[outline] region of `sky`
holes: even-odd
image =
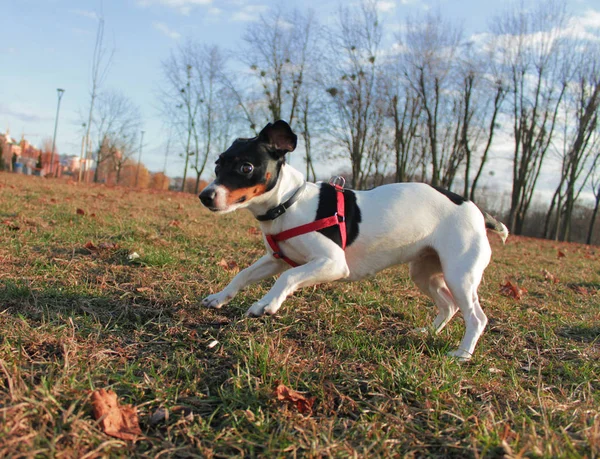
[[[0,133],[10,129],[11,137],[19,139],[23,136],[35,146],[40,146],[44,139],[52,138],[57,107],[57,88],[66,89],[61,102],[56,143],[60,154],[79,154],[91,87],[91,65],[99,14],[105,18],[105,46],[115,52],[103,88],[120,91],[140,107],[145,131],[142,162],[153,172],[163,171],[168,133],[168,120],[163,119],[158,108],[162,78],[161,64],[178,44],[189,38],[199,42],[234,49],[241,44],[245,26],[275,8],[313,10],[321,23],[326,24],[335,21],[341,0],[290,0],[283,2],[266,0],[0,0],[0,9],[3,19],[0,23]],[[386,30],[391,33],[403,24],[405,17],[438,8],[445,18],[464,27],[466,37],[484,33],[504,2],[492,2],[481,0],[380,0],[378,5]],[[570,0],[568,8],[575,16],[586,19],[588,26],[600,29],[600,0]],[[183,161],[172,151],[167,163],[167,175],[182,175]],[[301,168],[301,162],[299,154],[298,159],[290,158],[292,165]]]

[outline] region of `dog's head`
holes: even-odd
[[[202,203],[211,211],[222,212],[229,212],[247,206],[250,201],[270,191],[277,183],[282,165],[285,161],[285,154],[296,149],[297,137],[285,121],[280,120],[266,125],[257,137],[246,139],[237,139],[216,161],[215,180],[203,190],[199,197]]]

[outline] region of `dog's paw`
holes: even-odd
[[[225,305],[231,301],[232,297],[222,292],[217,292],[219,293],[212,294],[208,296],[202,300],[201,304],[206,307],[218,309]]]
[[[460,362],[465,362],[470,360],[472,356],[469,352],[460,349],[456,349],[456,350],[448,352],[448,356],[456,359]]]
[[[279,308],[275,308],[269,303],[262,300],[259,300],[250,307],[246,313],[246,316],[251,317],[259,317],[263,315],[274,315]]]

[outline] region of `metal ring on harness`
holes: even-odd
[[[338,186],[343,189],[345,185],[345,178],[342,176],[333,176],[335,177],[331,177],[328,183],[333,186]]]

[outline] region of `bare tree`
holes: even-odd
[[[404,78],[402,70],[396,65],[392,65],[389,69],[389,74],[386,80],[388,84],[387,98],[389,102],[389,107],[387,115],[393,125],[393,145],[395,169],[394,178],[396,182],[402,182],[409,181],[415,176],[421,162],[417,156],[418,149],[415,148],[415,138],[422,136],[419,130],[422,108],[420,99],[410,87]]]
[[[563,106],[564,115],[561,121],[563,126],[562,137],[562,147],[560,151],[562,171],[558,185],[553,196],[546,220],[545,233],[547,237],[551,236],[549,225],[552,214],[556,207],[553,235],[556,239],[570,240],[571,230],[571,222],[575,203],[581,191],[586,185],[594,168],[600,159],[600,136],[597,130],[600,104],[600,51],[597,47],[593,48],[588,44],[585,48],[581,46],[582,52],[577,54],[578,58],[573,75],[573,79],[568,86]]]
[[[420,102],[428,145],[428,156],[431,168],[430,179],[432,185],[450,186],[462,159],[459,155],[464,155],[464,150],[460,148],[459,138],[461,118],[459,114],[459,106],[453,95],[452,87],[454,72],[454,61],[457,54],[462,34],[462,30],[443,20],[442,15],[438,12],[428,14],[417,20],[408,18],[403,33],[397,37],[403,52],[405,78],[409,86]]]
[[[88,116],[85,126],[85,134],[84,147],[81,154],[85,154],[86,161],[80,161],[81,166],[79,173],[78,181],[82,180],[83,174],[88,163],[92,153],[89,148],[91,144],[91,132],[96,99],[100,88],[107,75],[114,53],[114,48],[109,53],[103,44],[104,38],[104,17],[100,14],[98,18],[98,25],[92,60],[91,78],[90,101]]]
[[[297,10],[287,13],[277,8],[273,13],[261,17],[259,21],[248,26],[244,36],[244,45],[239,55],[241,61],[246,65],[249,72],[241,78],[228,78],[229,86],[241,109],[245,120],[256,133],[267,122],[284,118],[293,128],[299,120],[301,99],[305,96],[307,72],[317,60],[319,54],[317,44],[318,28],[312,12],[304,13]]]
[[[98,95],[93,121],[97,140],[96,155],[96,167],[93,180],[97,182],[101,179],[106,179],[110,171],[116,171],[116,182],[119,183],[121,167],[136,150],[137,138],[141,125],[141,117],[139,108],[127,97],[116,91],[106,91]]]
[[[184,159],[183,179],[181,191],[184,191],[184,186],[186,182],[191,152],[192,137],[194,133],[194,127],[198,114],[200,101],[193,72],[197,47],[193,42],[187,41],[172,51],[168,59],[162,62],[162,67],[165,84],[161,90],[160,101],[163,113],[171,122],[177,138],[181,140],[184,152],[180,154]]]
[[[554,137],[560,105],[566,90],[568,77],[565,73],[563,40],[560,34],[566,20],[564,2],[553,0],[537,4],[530,9],[512,9],[494,21],[493,30],[501,61],[500,66],[502,76],[509,88],[511,110],[509,114],[513,125],[514,147],[512,162],[513,173],[509,227],[513,233],[520,234],[528,211],[544,160]]]
[[[229,129],[234,119],[234,108],[231,103],[231,98],[228,89],[224,83],[223,75],[225,70],[226,60],[217,46],[196,48],[194,66],[197,82],[197,89],[199,97],[198,121],[193,123],[194,153],[195,159],[192,166],[196,173],[196,180],[194,193],[198,194],[201,175],[203,174],[209,158],[218,151],[223,149],[223,145],[229,140]]]
[[[340,9],[338,28],[330,33],[330,55],[325,59],[326,63],[323,72],[323,87],[330,96],[328,107],[328,134],[339,142],[350,159],[352,171],[351,185],[359,189],[365,186],[370,168],[377,163],[376,159],[381,145],[381,127],[387,110],[381,76],[382,66],[379,62],[382,36],[382,29],[375,3],[363,3],[360,10]]]
[[[592,173],[591,184],[591,188],[595,198],[595,203],[591,218],[587,236],[586,241],[587,244],[591,244],[592,239],[596,220],[600,206],[600,174],[598,168],[598,164],[595,166]]]
[[[313,101],[310,94],[306,94],[300,101],[299,112],[300,113],[299,120],[300,132],[304,142],[305,152],[305,158],[304,158],[306,169],[305,175],[307,180],[312,181],[316,181],[317,179],[313,158],[312,149],[312,130],[311,121],[313,117],[311,116],[313,105]]]

